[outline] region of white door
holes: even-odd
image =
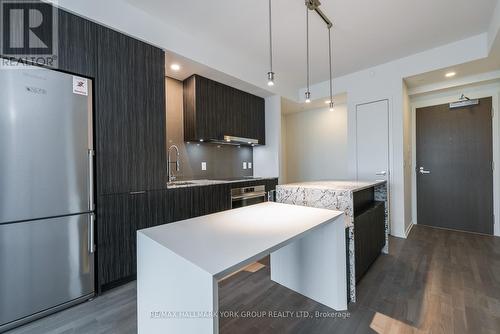
[[[368,180],[388,180],[389,174],[389,107],[388,100],[374,102],[365,104],[356,105],[356,142],[357,164],[357,179],[361,181]]]

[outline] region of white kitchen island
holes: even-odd
[[[343,212],[292,205],[268,202],[141,230],[137,234],[137,276],[138,330],[140,334],[171,333],[193,334],[218,333],[218,280],[270,254],[271,258],[271,280],[336,310],[347,310],[345,219]]]

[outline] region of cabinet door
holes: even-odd
[[[255,124],[252,123],[252,119],[251,115],[252,111],[252,100],[251,95],[240,91],[241,97],[241,105],[240,118],[239,120],[240,124],[238,129],[242,135],[239,136],[246,138],[250,138],[254,139],[255,137],[253,131]]]
[[[230,209],[231,205],[230,186],[227,184],[221,184],[223,185],[218,185],[199,187],[193,187],[194,195],[193,193],[194,201],[196,206],[193,211],[194,217],[206,215]]]
[[[167,192],[169,192],[168,200],[169,204],[168,211],[169,212],[168,217],[168,222],[174,222],[186,219],[193,217],[193,212],[195,211],[196,203],[194,203],[194,193],[192,187],[184,187],[186,188],[171,189]]]
[[[226,184],[218,185],[195,187],[190,187],[174,189],[169,189],[168,205],[169,217],[169,221],[173,222],[200,216],[227,210],[231,208],[230,187],[227,183]]]
[[[58,68],[65,71],[88,77],[95,78],[97,67],[97,24],[62,10],[58,10],[58,32],[59,36],[58,45]]]
[[[255,96],[254,97],[254,119],[252,122],[255,126],[256,130],[255,135],[258,140],[260,145],[265,145],[266,141],[265,128],[265,99]]]
[[[96,82],[96,135],[98,171],[97,177],[99,194],[109,194],[163,188],[166,182],[165,115],[164,74],[164,56],[161,50],[104,27],[98,27],[98,74]]]
[[[129,194],[123,194],[119,195],[114,195],[100,196],[97,211],[98,214],[96,222],[97,230],[98,278],[99,286],[104,289],[108,286],[119,283],[124,280],[133,278],[136,272],[136,231],[140,223],[141,216],[145,218],[145,209],[147,201],[146,194],[131,195]]]
[[[147,202],[146,215],[147,219],[143,218],[140,222],[138,229],[148,228],[169,223],[169,211],[168,209],[170,205],[169,200],[168,194],[168,190],[164,190],[154,191],[148,192],[147,197]]]
[[[225,131],[224,127],[226,123],[225,115],[226,111],[226,100],[224,92],[224,86],[217,82],[205,79],[207,82],[207,102],[208,106],[205,117],[204,127],[205,139],[223,139],[223,132]]]
[[[100,287],[105,289],[134,278],[136,274],[136,234],[137,230],[168,223],[168,195],[166,190],[149,192],[100,196],[98,202],[96,228],[97,226],[98,281]]]

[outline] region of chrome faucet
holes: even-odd
[[[168,152],[168,182],[172,182],[176,180],[176,176],[174,176],[172,171],[171,164],[174,164],[175,162],[176,167],[176,171],[179,172],[180,171],[180,167],[179,156],[180,156],[179,149],[176,145],[173,145],[169,147]],[[176,150],[176,160],[171,162],[170,153],[172,149],[172,148]]]

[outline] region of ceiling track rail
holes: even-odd
[[[305,3],[308,9],[316,12],[326,24],[328,29],[329,29],[334,25],[331,21],[326,15],[319,7],[322,3],[318,0],[306,0]]]

